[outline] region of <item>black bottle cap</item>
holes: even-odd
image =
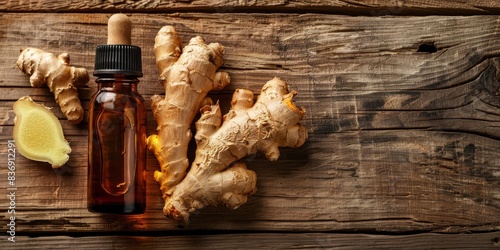
[[[141,51],[140,47],[131,45],[111,44],[105,45],[99,45],[96,49],[94,73],[92,74],[95,76],[112,75],[121,74],[119,75],[142,77],[143,75],[142,70]]]

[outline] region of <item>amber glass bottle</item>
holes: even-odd
[[[146,168],[146,108],[143,99],[136,89],[139,82],[138,77],[142,76],[141,51],[139,47],[128,45],[99,45],[96,50],[96,58],[94,74],[97,78],[98,90],[91,99],[89,110],[89,136],[88,197],[88,210],[94,212],[129,214],[143,213],[146,205],[146,180],[145,176]]]

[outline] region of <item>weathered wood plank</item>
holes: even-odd
[[[446,234],[423,234],[403,236],[372,235],[362,234],[339,234],[319,233],[289,234],[270,233],[250,234],[200,234],[190,235],[152,236],[146,235],[136,236],[132,235],[127,237],[119,236],[103,236],[81,237],[57,236],[35,238],[23,236],[16,236],[16,242],[8,242],[3,244],[2,249],[66,249],[70,246],[75,246],[79,249],[125,249],[129,248],[136,249],[367,249],[399,249],[403,248],[408,249],[498,249],[500,240],[500,233],[483,233],[454,235]]]
[[[224,69],[232,75],[232,85],[213,97],[222,100],[223,109],[227,110],[229,97],[234,88],[248,88],[257,92],[264,82],[275,76],[285,78],[298,93],[296,102],[308,110],[305,121],[310,133],[309,141],[300,150],[284,149],[278,162],[267,162],[260,154],[246,159],[249,167],[258,173],[258,193],[244,206],[237,210],[206,209],[193,216],[189,230],[217,229],[222,230],[260,230],[424,232],[455,232],[500,230],[500,141],[499,78],[500,33],[498,16],[448,17],[352,17],[313,14],[305,15],[283,14],[212,14],[140,15],[133,13],[132,18],[137,27],[132,37],[143,49],[145,74],[139,91],[148,97],[163,90],[157,82],[152,47],[155,34],[162,25],[173,24],[186,42],[193,35],[202,35],[208,41],[220,41],[226,48]],[[174,224],[161,216],[162,205],[157,185],[152,179],[152,174],[158,167],[154,157],[148,152],[148,211],[145,215],[127,217],[98,215],[87,212],[85,207],[86,173],[86,125],[73,126],[63,120],[47,89],[29,87],[28,78],[15,69],[14,63],[20,47],[35,46],[55,52],[70,52],[74,64],[93,69],[94,47],[104,41],[106,14],[0,14],[0,87],[1,133],[0,159],[7,159],[5,142],[11,137],[14,116],[9,111],[14,100],[23,95],[29,94],[52,107],[60,118],[74,151],[71,162],[64,169],[55,171],[46,164],[35,163],[18,156],[16,160],[16,221],[20,232],[32,234],[39,232],[79,232],[164,231],[177,230]],[[0,189],[7,190],[7,169],[0,168]],[[92,83],[81,95],[85,106],[96,87]],[[433,53],[417,52],[422,44],[437,50]],[[154,131],[154,121],[149,113],[149,132]],[[0,204],[7,204],[7,198],[2,196]],[[9,215],[4,212],[2,220],[6,221]]]
[[[285,0],[257,1],[225,0],[221,1],[199,0],[187,1],[183,0],[165,1],[142,0],[136,1],[79,1],[75,0],[67,1],[23,0],[0,0],[0,11],[29,12],[103,12],[131,11],[136,12],[183,12],[188,11],[217,13],[240,12],[297,12],[301,13],[312,12],[358,15],[369,15],[373,16],[390,15],[417,15],[442,14],[451,15],[494,14],[500,13],[500,5],[499,1],[479,0],[464,0],[460,1],[446,0],[413,0],[397,1],[375,0],[306,0],[283,1]]]

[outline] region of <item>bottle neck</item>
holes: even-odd
[[[102,76],[98,76],[96,80],[99,89],[103,89],[111,91],[124,91],[137,92],[137,85],[139,81],[136,76],[116,75],[106,75]]]

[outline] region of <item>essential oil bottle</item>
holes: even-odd
[[[89,137],[88,148],[89,155],[87,197],[88,210],[94,212],[122,214],[137,214],[145,212],[146,202],[146,111],[144,100],[138,92],[137,86],[139,82],[138,77],[142,77],[141,48],[131,45],[131,23],[128,17],[122,14],[115,14],[108,20],[108,45],[99,45],[96,49],[94,74],[98,89],[91,99],[89,110]]]

